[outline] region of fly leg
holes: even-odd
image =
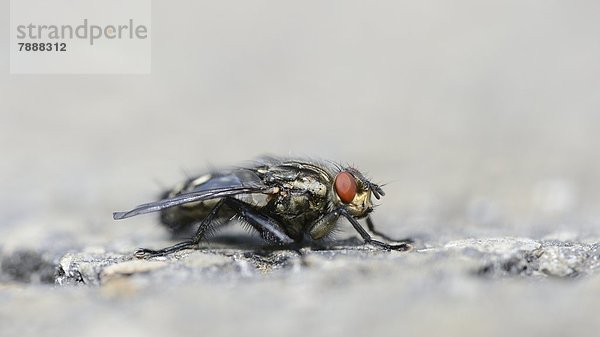
[[[281,227],[274,219],[255,210],[248,204],[235,198],[226,198],[225,203],[231,208],[235,210],[240,218],[245,221],[258,231],[260,236],[266,241],[271,244],[282,246],[283,245],[292,245],[296,242],[292,238],[287,235]]]
[[[414,239],[407,238],[399,240],[392,238],[381,232],[375,229],[374,224],[371,217],[367,215],[366,221],[369,231],[374,234],[388,241],[405,243],[408,244],[414,243]]]
[[[136,250],[134,256],[141,259],[160,256],[164,256],[185,249],[197,247],[198,243],[202,240],[206,231],[211,228],[212,223],[218,212],[224,203],[224,199],[221,199],[211,210],[207,216],[203,219],[198,228],[195,235],[190,239],[159,250],[155,250],[143,248]]]
[[[371,237],[355,218],[350,215],[345,209],[341,208],[334,212],[338,212],[346,218],[360,235],[365,242],[365,243],[374,245],[387,250],[391,250],[406,251],[413,247],[408,243],[402,243],[395,245],[391,245],[371,238]]]

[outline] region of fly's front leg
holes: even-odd
[[[346,218],[360,235],[365,242],[365,243],[374,245],[384,249],[391,250],[407,251],[413,247],[408,243],[404,243],[393,245],[388,244],[371,238],[371,237],[355,218],[350,215],[345,209],[341,208],[335,212],[338,212]]]
[[[159,256],[163,256],[182,250],[190,248],[195,248],[202,239],[206,231],[211,228],[212,223],[224,203],[224,199],[221,199],[211,210],[207,216],[201,222],[193,238],[159,250],[155,250],[143,248],[136,250],[134,256],[141,259]]]
[[[240,218],[248,223],[257,230],[262,238],[269,243],[277,245],[290,245],[294,243],[294,240],[288,236],[278,223],[270,217],[261,213],[253,208],[248,204],[237,199],[231,198],[226,198],[225,201],[228,206],[235,210]]]
[[[381,232],[375,229],[374,224],[371,217],[367,215],[366,221],[369,231],[374,234],[388,241],[410,244],[414,243],[414,239],[407,238],[399,240],[392,238]]]

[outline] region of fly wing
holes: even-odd
[[[185,191],[173,197],[160,200],[140,205],[131,210],[123,212],[113,212],[113,219],[117,220],[132,217],[137,215],[159,211],[163,209],[172,207],[188,203],[242,194],[250,194],[254,193],[271,194],[274,192],[274,188],[265,185],[253,170],[241,169],[225,173],[219,173],[213,174],[204,182],[190,190]]]

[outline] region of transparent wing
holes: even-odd
[[[159,211],[163,209],[180,205],[187,203],[213,199],[241,194],[250,194],[255,193],[272,194],[274,189],[263,184],[262,180],[253,171],[244,169],[242,170],[237,170],[226,173],[221,173],[211,174],[211,177],[201,184],[197,185],[191,190],[183,192],[176,196],[140,205],[131,210],[122,212],[113,212],[113,219],[117,220],[132,217],[137,215]]]

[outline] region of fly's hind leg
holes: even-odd
[[[195,248],[202,239],[206,231],[211,228],[211,226],[218,212],[224,204],[224,199],[221,199],[211,210],[207,216],[201,222],[193,238],[159,250],[155,250],[143,248],[137,250],[134,254],[135,258],[143,259],[160,256],[164,256],[184,249]]]

